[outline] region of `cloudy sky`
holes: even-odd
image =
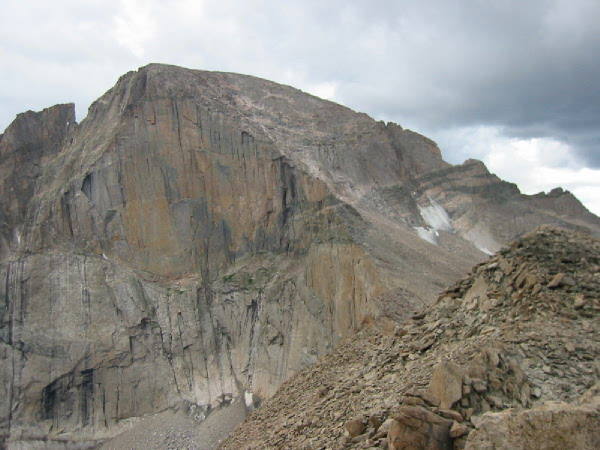
[[[89,104],[114,84],[120,74],[151,62],[171,63],[192,68],[238,72],[256,75],[290,85],[363,111],[377,119],[394,121],[437,140],[447,160],[457,164],[470,157],[482,159],[495,174],[518,184],[524,193],[534,193],[560,185],[574,192],[592,212],[600,213],[600,0],[470,0],[456,1],[378,0],[61,0],[2,0],[0,22],[0,129],[4,129],[17,113],[30,109],[37,110],[57,103],[76,102],[78,118],[84,118]]]

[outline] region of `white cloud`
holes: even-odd
[[[120,0],[121,8],[114,18],[114,22],[113,33],[116,40],[119,44],[133,53],[138,58],[143,58],[146,54],[145,46],[150,39],[155,35],[157,28],[156,20],[152,6],[152,2],[147,2],[140,0]]]
[[[335,97],[337,87],[337,83],[328,82],[324,82],[326,83],[321,83],[308,86],[306,89],[306,91],[318,97],[329,100],[333,100]]]
[[[516,177],[511,173],[503,178],[508,179],[517,183],[525,193],[530,194],[542,191],[546,192],[555,187],[559,186],[570,191],[593,213],[600,216],[600,170],[582,167],[576,168],[570,168],[566,167],[562,168],[531,164],[529,173]],[[508,173],[508,171],[490,166],[491,170],[496,171],[498,175],[502,176],[502,173]]]

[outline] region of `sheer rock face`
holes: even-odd
[[[383,123],[291,88],[248,76],[188,70],[170,66],[151,65],[125,75],[91,107],[85,121],[76,125],[73,105],[59,105],[40,112],[20,114],[0,138],[0,299],[0,435],[12,441],[46,438],[90,442],[116,434],[129,419],[183,405],[203,414],[249,392],[256,399],[268,397],[284,379],[332,349],[336,342],[382,311],[399,319],[432,298],[435,292],[494,247],[539,223],[549,222],[599,232],[600,223],[567,192],[527,197],[489,173],[480,162],[451,166],[443,161],[435,143],[397,125]]]
[[[0,254],[2,258],[6,257],[10,243],[14,240],[19,243],[22,226],[25,221],[29,201],[33,197],[36,181],[42,172],[44,164],[59,152],[65,140],[68,133],[76,127],[74,104],[67,104],[54,106],[39,113],[35,113],[30,111],[19,115],[0,137]]]

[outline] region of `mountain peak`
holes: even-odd
[[[72,104],[20,116],[0,138],[0,280],[0,380],[9,380],[0,386],[0,445],[35,446],[41,437],[82,447],[122,432],[126,424],[150,414],[190,414],[201,421],[230,410],[239,418],[274,393],[280,384],[330,351],[364,324],[384,319],[402,321],[435,300],[435,294],[506,243],[544,223],[600,234],[599,218],[571,207],[566,195],[526,196],[473,161],[456,167],[444,162],[435,141],[290,87],[249,76],[152,64],[125,75],[92,105],[86,118],[76,126]]]

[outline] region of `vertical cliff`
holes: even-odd
[[[286,86],[243,75],[195,71],[153,64],[125,75],[91,107],[85,121],[75,124],[73,104],[19,115],[0,138],[0,369],[0,436],[9,442],[47,440],[86,444],[112,436],[137,417],[173,408],[184,408],[200,419],[240,398],[250,407],[272,394],[281,382],[331,349],[340,338],[354,332],[366,320],[383,313],[399,319],[433,298],[435,292],[465,271],[487,251],[539,223],[550,222],[599,232],[600,222],[567,193],[529,198],[491,175],[477,162],[454,167],[444,162],[435,143],[397,125],[383,123]],[[520,223],[496,225],[510,211],[519,211]]]

